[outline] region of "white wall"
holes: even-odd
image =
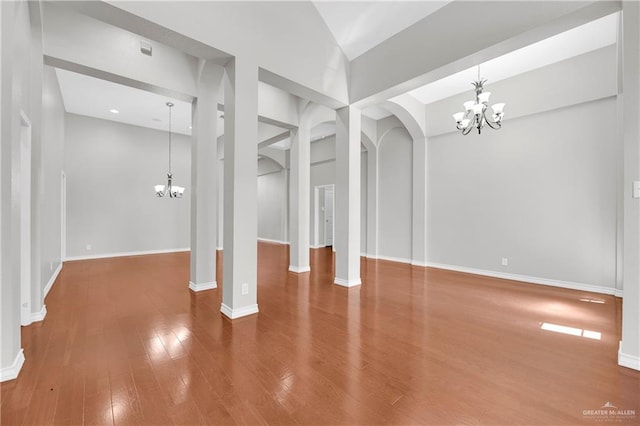
[[[140,41],[148,39],[75,12],[66,7],[49,3],[44,3],[44,26],[45,34],[44,51],[46,55],[66,61],[117,75],[153,86],[157,88],[168,89],[180,94],[195,96],[198,59],[157,42],[152,42],[153,56],[140,54]]]
[[[53,273],[60,265],[62,261],[61,244],[61,176],[63,165],[65,130],[65,111],[55,71],[52,67],[44,66],[43,98],[42,149],[43,200],[42,231],[42,245],[41,270],[43,291],[53,277]]]
[[[298,96],[325,102],[338,101],[343,105],[348,102],[347,83],[348,62],[314,6],[309,2],[191,2],[188,8],[180,2],[119,2],[117,7],[232,55],[246,58],[261,68],[261,80],[286,90]],[[112,12],[112,21],[119,20],[125,25],[127,19]]]
[[[379,149],[379,256],[403,260],[407,262],[411,262],[412,240],[412,141],[410,135],[404,127],[395,127],[385,134],[380,142]]]
[[[64,167],[67,178],[67,257],[72,258],[144,251],[158,251],[189,248],[190,170],[190,137],[173,133],[172,158],[172,168],[175,184],[187,187],[183,199],[156,198],[153,188],[154,184],[165,184],[168,165],[168,133],[130,125],[71,114],[66,114],[66,137]],[[92,246],[91,250],[86,249],[87,244]]]
[[[616,103],[613,97],[507,121],[500,131],[487,130],[481,135],[464,136],[453,133],[430,138],[428,144],[428,252],[430,262],[503,272],[610,288],[615,288],[616,210],[616,169],[618,162],[615,156]],[[501,266],[502,257],[509,258],[509,266]]]

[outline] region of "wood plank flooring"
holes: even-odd
[[[348,289],[333,285],[333,261],[330,249],[312,250],[312,273],[298,275],[288,272],[288,246],[259,243],[258,314],[231,322],[220,314],[221,288],[196,294],[188,290],[189,253],[68,262],[46,300],[48,314],[45,320],[22,329],[26,362],[17,380],[1,384],[1,425],[47,424],[398,424],[471,425],[640,423],[640,373],[617,365],[621,302],[613,297],[381,261],[362,260],[363,286]],[[598,410],[607,403],[636,414],[596,416],[585,410]],[[540,329],[543,323],[568,327],[575,335]]]

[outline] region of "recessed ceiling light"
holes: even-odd
[[[192,129],[192,126],[189,126],[189,129]]]
[[[114,109],[110,109],[110,112],[114,114],[118,114],[119,112],[118,110]]]

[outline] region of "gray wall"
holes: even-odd
[[[612,97],[506,121],[502,130],[464,136],[453,133],[430,138],[428,142],[428,259],[430,262],[615,288],[616,212],[616,101]],[[501,266],[502,257],[508,258],[508,266]]]
[[[66,114],[66,138],[64,167],[67,178],[67,258],[87,257],[134,252],[159,251],[189,248],[190,170],[190,137],[173,134],[172,163],[174,183],[187,188],[182,199],[157,198],[152,187],[156,184],[165,184],[168,165],[168,133],[140,127],[71,114]],[[92,246],[91,250],[85,249],[88,244]]]
[[[55,71],[49,66],[44,66],[43,105],[42,145],[43,159],[42,170],[43,178],[43,209],[45,213],[42,217],[43,221],[42,228],[42,255],[41,259],[42,281],[43,290],[53,277],[53,273],[60,265],[62,261],[61,244],[61,174],[63,166],[65,131],[65,110]]]
[[[395,127],[385,134],[380,142],[379,153],[379,256],[401,260],[411,262],[412,240],[412,141],[408,131],[402,127]]]
[[[282,242],[285,242],[284,225],[284,219],[286,203],[286,194],[287,190],[284,174],[279,170],[275,170],[258,176],[258,238]],[[259,163],[259,170],[261,169],[260,164],[262,160]]]
[[[323,139],[312,143],[311,147],[310,194],[311,203],[310,214],[310,241],[312,245],[314,240],[315,214],[316,207],[314,194],[316,186],[328,185],[335,184],[335,135]],[[366,151],[361,153],[361,252],[366,251],[366,226],[367,200],[366,196],[367,180],[367,156]],[[320,245],[324,244],[324,229],[320,223],[319,233]],[[320,203],[324,202],[321,198]]]

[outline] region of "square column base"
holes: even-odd
[[[345,280],[337,277],[334,279],[334,283],[341,286],[346,287],[352,287],[357,286],[362,284],[362,283],[360,278],[349,280]]]
[[[230,319],[234,319],[250,315],[255,314],[259,312],[258,305],[256,304],[247,306],[240,308],[235,309],[231,308],[222,302],[221,307],[221,313]]]
[[[301,273],[310,272],[311,270],[310,266],[296,266],[290,265],[288,269],[290,271],[288,272]]]
[[[216,281],[205,283],[196,284],[196,283],[190,281],[189,284],[189,289],[195,292],[198,292],[217,288],[217,283]]]

